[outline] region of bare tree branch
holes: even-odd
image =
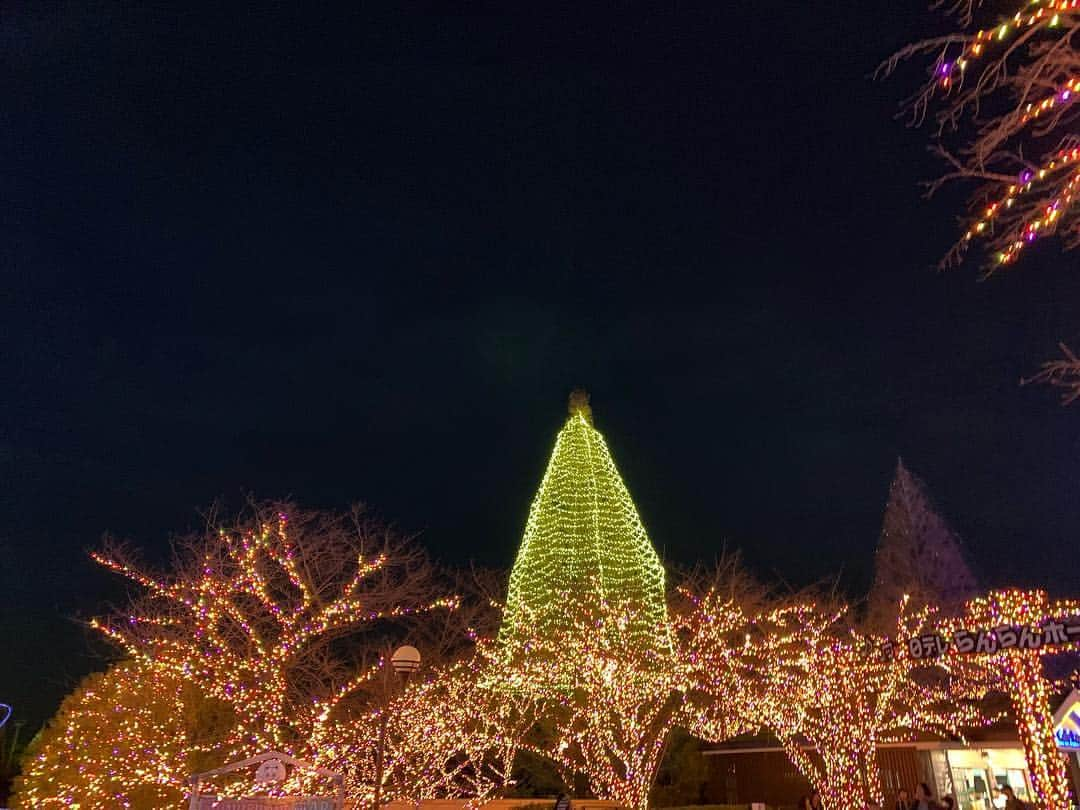
[[[1022,384],[1037,383],[1044,383],[1062,389],[1062,404],[1067,405],[1080,399],[1080,359],[1065,343],[1060,343],[1059,347],[1064,355],[1062,359],[1044,362],[1040,372],[1031,377],[1021,380]]]

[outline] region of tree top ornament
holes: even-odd
[[[590,397],[587,391],[581,388],[577,388],[570,392],[568,403],[568,413],[572,416],[580,413],[590,426],[593,424],[592,417],[592,412],[590,404]]]

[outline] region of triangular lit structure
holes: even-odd
[[[895,476],[890,488],[881,534],[875,557],[875,579],[868,598],[867,627],[879,633],[889,634],[895,631],[899,607],[906,594],[908,612],[932,604],[945,615],[954,615],[962,610],[965,601],[978,593],[978,583],[967,563],[961,541],[932,506],[923,483],[898,459]]]
[[[569,418],[558,435],[544,478],[534,499],[510,582],[501,636],[504,640],[559,625],[569,613],[567,600],[580,600],[586,604],[604,603],[629,618],[618,631],[626,637],[659,649],[668,648],[664,570],[601,434],[593,427],[587,393],[576,391],[570,397]]]

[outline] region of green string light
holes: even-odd
[[[511,575],[501,637],[504,641],[526,639],[540,631],[563,630],[570,612],[566,599],[576,599],[595,604],[599,599],[628,617],[617,630],[623,637],[664,650],[671,648],[667,627],[664,570],[601,434],[593,426],[587,395],[583,391],[571,394],[569,418],[559,434],[542,482],[531,507],[521,546]]]

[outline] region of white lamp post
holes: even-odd
[[[373,810],[380,810],[381,802],[381,786],[383,777],[384,757],[389,705],[389,695],[387,695],[385,704],[381,713],[378,738]],[[395,673],[402,676],[404,682],[407,683],[409,676],[418,670],[421,664],[421,654],[414,646],[404,645],[394,651],[390,659],[391,665]]]

